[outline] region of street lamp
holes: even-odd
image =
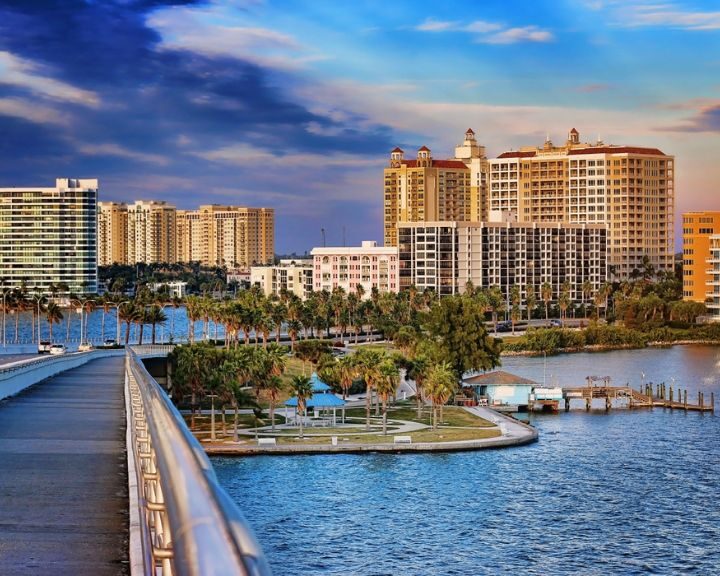
[[[37,341],[39,345],[41,339],[40,334],[40,314],[41,302],[44,297],[42,293],[38,292],[33,296],[33,300],[35,300],[37,305]]]
[[[6,345],[6,298],[8,294],[9,290],[7,289],[3,289],[2,296],[2,303],[3,301],[2,308],[3,312],[2,325],[2,329],[3,333],[2,338],[2,344],[5,349]]]
[[[120,329],[119,308],[124,304],[129,303],[129,300],[124,300],[116,303],[116,344],[120,344]]]

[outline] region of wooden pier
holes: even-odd
[[[563,393],[565,412],[569,411],[571,400],[576,399],[584,401],[586,411],[591,411],[593,399],[605,399],[605,410],[609,411],[613,406],[613,401],[622,400],[627,401],[627,408],[648,408],[659,407],[689,411],[709,412],[714,413],[714,393],[710,393],[709,403],[702,391],[698,392],[697,403],[689,402],[687,390],[676,389],[665,384],[643,384],[638,391],[629,386],[612,386],[610,377],[600,377],[588,376],[586,386],[571,388],[563,388]]]

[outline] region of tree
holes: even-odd
[[[269,408],[272,430],[275,431],[275,410],[279,397],[284,388],[283,380],[279,376],[271,375],[264,381],[262,390],[266,393],[269,400]]]
[[[160,306],[154,305],[145,312],[144,322],[151,324],[151,342],[154,346],[156,342],[156,324],[165,324],[167,318],[166,314]]]
[[[544,303],[545,309],[545,318],[547,322],[549,319],[549,304],[552,299],[553,295],[553,290],[551,285],[549,282],[545,282],[541,285],[540,292],[541,298]]]
[[[532,313],[537,305],[537,297],[534,285],[527,285],[526,290],[526,296],[527,318],[529,322],[532,318]]]
[[[475,300],[458,296],[447,296],[438,301],[425,316],[423,327],[425,338],[432,343],[437,350],[438,355],[447,360],[459,379],[467,371],[489,370],[499,364],[499,343],[487,335],[482,316],[482,311]]]
[[[521,299],[521,290],[519,285],[513,285],[510,291],[510,298],[511,306],[510,315],[512,327],[512,334],[515,334],[515,326],[517,322],[521,316],[520,309]]]
[[[297,375],[292,377],[291,384],[291,390],[293,394],[297,399],[297,413],[299,417],[299,434],[301,439],[304,437],[303,432],[303,424],[306,408],[306,402],[312,395],[312,385],[309,377],[302,375]]]
[[[383,358],[383,354],[377,351],[363,348],[357,351],[354,356],[355,363],[366,385],[366,430],[370,430],[370,413],[373,391],[376,383],[380,378],[379,366]]]
[[[410,360],[406,374],[406,378],[413,380],[415,383],[417,414],[419,420],[422,416],[422,410],[424,402],[423,384],[429,370],[430,366],[428,358],[425,354],[419,354]]]
[[[561,321],[563,325],[567,315],[567,310],[572,303],[571,298],[571,286],[569,280],[562,283],[561,289],[560,296],[558,300],[558,305],[560,309]]]
[[[49,335],[51,342],[53,339],[53,323],[59,323],[63,320],[63,315],[59,305],[54,302],[50,302],[47,306],[45,311],[49,329]]]
[[[585,309],[585,317],[587,318],[588,315],[587,312],[586,302],[590,301],[591,295],[592,297],[593,287],[592,282],[587,278],[582,284],[581,290],[582,294],[582,303]]]
[[[442,421],[442,407],[458,389],[458,380],[450,364],[448,363],[442,363],[432,366],[425,381],[424,386],[427,395],[431,400],[433,416],[433,429],[437,429],[438,425],[438,408],[440,413],[440,421]]]
[[[379,376],[375,384],[378,395],[382,403],[382,431],[383,435],[387,435],[387,401],[389,396],[395,394],[399,381],[399,372],[392,360],[388,358],[382,361],[378,368]]]

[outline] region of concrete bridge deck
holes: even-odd
[[[0,402],[0,573],[10,575],[83,575],[128,574],[128,510],[124,396],[124,357],[98,359],[44,381],[16,396]]]

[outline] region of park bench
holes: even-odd
[[[412,442],[411,436],[403,436],[397,435],[399,436],[394,436],[394,444],[411,444]]]
[[[259,438],[258,441],[258,445],[261,446],[272,446],[276,445],[276,438],[272,437],[273,438]]]

